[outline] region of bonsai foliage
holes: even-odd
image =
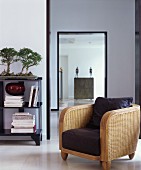
[[[18,61],[18,57],[17,56],[18,52],[13,48],[2,48],[4,49],[0,50],[0,57],[2,58],[1,61],[2,64],[0,65],[6,65],[7,67],[6,71],[5,72],[6,75],[10,75],[10,65],[13,63]]]
[[[27,48],[23,48],[22,50],[21,48],[18,54],[20,62],[21,60],[22,66],[21,74],[23,74],[23,71],[26,70],[26,74],[28,74],[28,69],[33,66],[38,65],[42,58],[41,55],[36,52],[33,52],[31,49]]]

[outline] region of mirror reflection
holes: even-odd
[[[70,32],[72,33],[64,32],[58,32],[58,41],[59,43],[58,48],[59,69],[58,67],[59,73],[59,79],[58,77],[59,83],[58,82],[59,87],[58,90],[59,88],[58,100],[60,101],[77,99],[77,101],[82,99],[88,102],[90,100],[95,100],[95,98],[99,96],[104,97],[106,97],[107,93],[106,83],[107,67],[106,65],[107,61],[107,54],[106,56],[107,46],[106,44],[107,40],[107,34],[104,32],[100,33],[102,32],[97,33],[97,32],[92,33],[88,32],[86,33]]]

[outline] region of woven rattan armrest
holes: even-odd
[[[59,142],[61,146],[62,135],[62,132],[70,129],[81,128],[86,126],[86,125],[89,121],[93,113],[93,110],[94,104],[87,104],[83,105],[79,105],[66,108],[61,112],[59,122]]]
[[[136,105],[132,105],[134,106],[132,107],[121,109],[110,111],[104,114],[104,116],[102,118],[100,126],[100,132],[101,152],[101,160],[104,161],[110,161],[119,157],[126,156],[124,155],[129,155],[135,152],[137,143],[139,137],[140,125],[140,106]]]

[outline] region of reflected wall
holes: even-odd
[[[61,97],[64,99],[74,99],[74,79],[75,77],[82,78],[88,78],[93,77],[94,79],[93,87],[94,91],[94,99],[99,96],[104,97],[107,90],[106,88],[108,83],[104,80],[107,80],[107,74],[106,70],[107,66],[106,67],[107,59],[107,48],[106,50],[107,44],[107,33],[88,33],[90,32],[84,33],[79,32],[75,33],[75,32],[68,33],[64,32],[66,33],[58,33],[59,43],[59,71],[61,67],[62,71],[63,69],[62,80],[62,84],[59,83],[59,98]],[[76,76],[76,70],[77,66],[79,70],[78,76]],[[61,91],[62,88],[63,92],[62,91],[63,96],[60,95]],[[92,74],[90,74],[90,67],[92,70]],[[63,88],[60,87],[61,84]]]

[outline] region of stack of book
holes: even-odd
[[[5,96],[4,107],[22,107],[24,103],[23,96],[18,96],[8,95],[6,94]]]
[[[11,133],[35,133],[36,129],[35,128],[35,115],[30,114],[25,112],[20,112],[18,113],[14,113],[12,117],[12,121],[11,125],[12,125],[11,129]]]

